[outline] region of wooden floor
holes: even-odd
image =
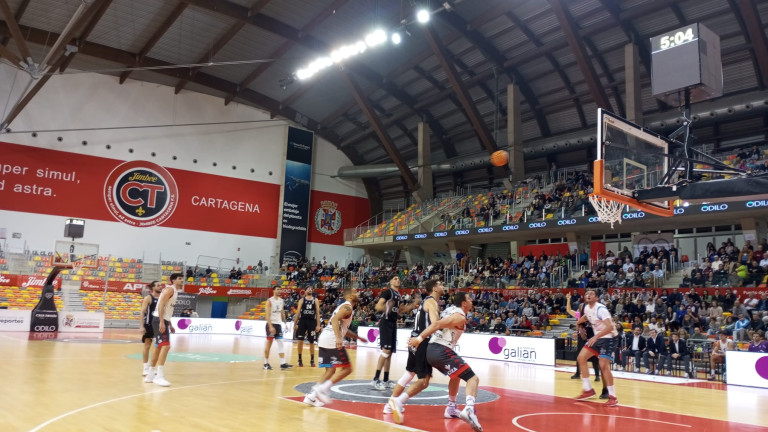
[[[434,405],[407,405],[404,425],[393,424],[390,416],[381,414],[381,404],[338,400],[326,408],[309,407],[299,402],[303,394],[294,387],[315,381],[320,371],[308,367],[264,372],[261,361],[265,339],[245,336],[188,335],[172,336],[173,359],[166,365],[166,376],[173,386],[164,388],[142,382],[137,331],[109,331],[103,335],[79,336],[59,335],[58,341],[32,341],[23,333],[0,333],[0,351],[3,364],[0,418],[2,431],[305,431],[320,432],[425,430],[430,431],[471,431],[461,420],[444,420],[442,400],[438,396]],[[620,408],[603,408],[602,401],[578,402],[570,399],[581,391],[580,381],[570,379],[572,365],[554,368],[468,359],[480,379],[481,388],[498,399],[477,405],[477,414],[486,431],[562,431],[575,426],[596,431],[627,430],[758,431],[768,428],[768,390],[680,380],[678,384],[640,380],[639,376],[627,374],[616,382]],[[349,380],[358,380],[358,388],[366,387],[373,375],[377,353],[371,349],[350,350],[355,370]],[[403,373],[406,354],[398,352],[393,361],[393,381]],[[445,378],[439,375],[430,394],[440,396]],[[354,398],[354,385],[337,389]],[[288,345],[288,355],[295,364],[296,347]],[[271,363],[277,366],[277,352],[273,347]]]

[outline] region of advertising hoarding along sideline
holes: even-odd
[[[555,366],[555,339],[508,336],[465,333],[461,337],[455,351],[463,357],[533,364]],[[379,329],[375,327],[367,327],[359,326],[357,334],[369,342],[358,341],[358,347],[379,348]],[[412,329],[397,329],[397,351],[407,350],[407,344]]]

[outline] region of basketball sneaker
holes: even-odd
[[[297,366],[299,367],[303,367],[303,363],[302,360],[299,360]]]
[[[314,361],[311,361],[310,366],[310,367],[314,368],[316,366]]]
[[[446,407],[444,414],[444,418],[450,419],[453,418],[460,418],[460,412],[456,407],[455,405],[450,405]]]
[[[273,368],[267,363],[265,363],[264,366],[264,370],[273,370]]]
[[[618,406],[618,401],[616,396],[611,396],[609,395],[607,400],[604,405],[608,407]]]
[[[402,405],[399,400],[390,398],[388,402],[389,407],[392,411],[393,418],[397,424],[402,424],[404,419],[403,408],[402,410]]]
[[[327,404],[331,403],[332,400],[328,391],[326,391],[322,390],[319,386],[314,386],[313,389],[315,393],[317,399],[321,401],[322,403]]]
[[[481,432],[483,431],[483,429],[479,422],[474,409],[470,407],[466,407],[459,413],[459,417],[470,425],[474,431]]]
[[[376,380],[373,384],[375,390],[382,391],[386,390],[386,384],[383,382],[379,380]]]
[[[147,383],[152,383],[155,377],[155,371],[151,369],[150,369],[144,379],[144,382]]]
[[[583,391],[581,395],[578,396],[574,399],[579,400],[585,400],[595,396],[596,393],[595,393],[594,389],[589,389],[591,390]]]
[[[293,367],[294,366],[286,363],[282,364],[281,364],[280,368],[281,370],[285,370],[289,369]]]
[[[603,390],[600,396],[598,397],[601,399],[608,399],[609,395],[607,388],[603,388]]]
[[[171,384],[162,376],[156,376],[153,380],[152,382],[157,385],[165,387],[169,387]]]
[[[385,414],[392,414],[392,409],[389,403],[385,403],[382,412]],[[405,407],[403,406],[401,406],[401,412],[403,412],[405,411]]]
[[[304,403],[308,405],[317,407],[321,407],[325,405],[324,403],[318,400],[309,393],[310,394],[306,394],[304,399],[303,402]]]
[[[390,389],[394,389],[396,385],[396,382],[392,381],[388,381],[384,384],[386,384],[386,388]]]

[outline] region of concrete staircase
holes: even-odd
[[[60,295],[63,302],[63,307],[65,311],[85,311],[86,307],[82,301],[82,296],[79,290],[79,282],[76,282],[77,286],[62,286],[61,294]],[[65,282],[71,282],[70,280]]]

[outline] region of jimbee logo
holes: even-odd
[[[110,212],[117,220],[129,225],[139,227],[147,227],[161,224],[171,217],[175,210],[178,202],[178,190],[175,181],[169,172],[161,166],[145,161],[132,161],[121,164],[112,171],[106,181],[104,191],[105,201]]]

